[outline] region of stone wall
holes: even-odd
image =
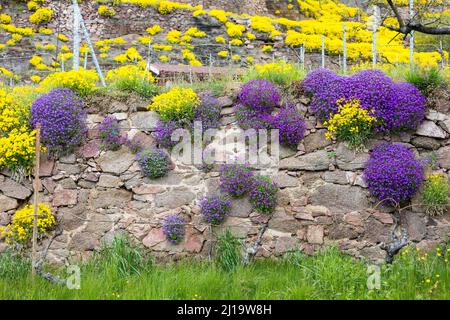
[[[165,177],[153,181],[143,177],[133,154],[125,147],[117,151],[101,151],[95,127],[108,114],[114,114],[125,128],[145,128],[128,130],[129,137],[150,146],[155,143],[149,133],[154,129],[158,118],[156,114],[145,110],[146,102],[132,96],[121,99],[95,95],[87,101],[89,130],[89,137],[86,143],[73,154],[56,160],[42,159],[40,175],[42,184],[39,201],[51,204],[63,231],[51,245],[48,256],[49,262],[64,263],[70,258],[87,258],[104,241],[109,242],[115,234],[125,233],[160,259],[175,259],[191,255],[206,256],[210,254],[216,235],[228,228],[245,240],[246,244],[252,244],[256,239],[261,223],[269,223],[263,237],[262,246],[257,252],[258,257],[278,256],[289,250],[298,249],[309,254],[322,247],[333,243],[355,256],[381,262],[385,255],[380,243],[389,242],[394,220],[389,208],[377,207],[368,194],[362,174],[369,150],[357,152],[348,149],[344,143],[335,143],[325,140],[323,126],[308,112],[308,98],[302,97],[296,107],[307,119],[308,127],[307,134],[296,150],[281,149],[279,170],[271,176],[280,188],[275,212],[270,217],[253,212],[248,198],[233,200],[231,213],[222,226],[212,228],[202,221],[198,202],[209,192],[217,192],[219,176],[217,171],[206,172],[193,167],[179,164]],[[414,134],[380,137],[370,141],[368,148],[381,141],[393,141],[405,144],[422,157],[434,152],[444,172],[450,173],[450,107],[448,102],[442,104],[439,111],[429,111],[426,120]],[[407,230],[411,240],[422,247],[429,247],[450,236],[450,211],[438,218],[427,217],[419,205],[401,213],[401,223]],[[31,182],[19,184],[10,179],[10,174],[4,170],[0,175],[0,225],[8,225],[15,210],[31,200]],[[179,246],[168,243],[163,236],[161,226],[163,217],[170,213],[179,213],[189,222],[184,240]],[[219,98],[223,111],[222,123],[228,127],[234,127],[233,103],[235,94]],[[0,241],[0,252],[7,246]]]

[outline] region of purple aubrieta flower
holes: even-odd
[[[205,221],[214,225],[218,225],[223,221],[230,211],[231,207],[231,201],[223,197],[217,195],[213,195],[205,198],[200,202],[201,212],[202,210],[202,215]]]
[[[267,80],[262,80],[258,79],[256,80],[252,80],[248,82],[243,85],[240,92],[238,96],[238,103],[253,110],[262,112],[269,113],[280,103],[280,95],[275,85]]]
[[[336,75],[332,71],[322,68],[310,72],[305,78],[303,82],[303,87],[308,94],[312,95],[311,110],[322,120],[327,120],[338,111],[337,100],[342,98],[347,99],[358,99],[362,108],[369,110],[373,110],[378,121],[375,126],[376,132],[384,132],[399,133],[411,130],[415,130],[420,123],[424,120],[426,111],[426,99],[418,89],[411,84],[403,82],[397,83],[387,76],[380,70],[364,70],[348,77]]]
[[[120,126],[118,121],[114,116],[110,115],[106,117],[98,127],[100,140],[101,140],[101,147],[106,150],[110,150],[114,151],[118,150],[121,146],[127,142],[127,135],[121,132]]]
[[[251,190],[252,184],[252,180],[253,174],[250,169],[242,165],[236,164],[226,164],[221,167],[220,172],[220,180],[219,182],[221,190],[227,192],[236,197],[240,197],[244,195]]]
[[[303,117],[299,115],[294,106],[287,106],[282,108],[278,114],[272,117],[270,121],[272,129],[279,129],[279,140],[281,144],[290,147],[296,147],[301,139],[303,138],[306,130],[306,125]]]
[[[364,172],[364,177],[371,195],[384,203],[390,203],[395,202],[402,204],[410,200],[416,191],[421,187],[424,177],[424,167],[421,161],[416,159],[414,153],[405,146],[400,144],[383,143],[376,146],[371,153]]]
[[[71,152],[84,141],[87,132],[86,119],[87,115],[83,107],[83,101],[72,90],[65,88],[57,88],[46,94],[44,94],[35,100],[31,109],[31,124],[34,129],[39,122],[41,125],[41,138],[42,144],[46,147],[49,154],[52,157]]]
[[[261,213],[265,214],[269,214],[273,212],[275,208],[276,204],[276,196],[278,189],[277,184],[271,181],[268,177],[264,176],[254,176],[252,180],[252,186],[249,195],[250,202],[255,210]]]
[[[163,233],[168,241],[174,244],[176,244],[180,243],[183,238],[184,234],[184,227],[186,223],[184,219],[177,214],[169,214],[164,218],[162,228]]]
[[[148,149],[144,149],[138,153],[136,159],[138,162],[145,177],[153,179],[159,178],[164,176],[170,171],[171,167],[171,162],[170,158],[167,153],[163,150],[159,149],[154,149],[150,148]]]

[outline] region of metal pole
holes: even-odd
[[[79,17],[80,17],[76,12],[77,0],[73,0],[73,15],[74,13],[73,22],[73,67],[74,71],[79,69],[79,64],[80,60],[79,56],[80,50],[80,21]]]
[[[325,66],[325,36],[326,35],[322,34],[322,41],[321,58],[321,65],[323,69]]]
[[[302,67],[304,70],[305,66],[305,46],[303,43],[301,46],[301,61]]]
[[[377,41],[377,7],[375,4],[373,7],[373,30],[373,46],[372,50],[373,58],[373,68],[376,68],[377,59],[376,54],[377,56],[377,47],[376,49]]]
[[[85,71],[87,69],[88,59],[88,52],[87,48],[85,52],[84,63],[84,67]]]
[[[146,67],[146,71],[147,71],[151,68],[150,67],[152,60],[152,46],[150,41],[148,44],[148,54]]]
[[[414,46],[414,31],[411,31],[410,36],[410,67],[412,70],[413,66],[413,62]],[[410,19],[412,19],[414,15],[414,0],[409,0],[409,9]]]
[[[343,27],[343,62],[343,74],[346,75],[347,69],[347,58],[346,41],[346,25],[344,22]]]
[[[80,15],[79,16],[81,28],[82,28],[84,36],[85,37],[89,47],[95,67],[100,78],[100,80],[103,86],[106,87],[106,83],[104,79],[103,74],[101,70],[95,53],[94,48],[89,35],[88,31],[86,27],[83,19],[80,12],[78,5],[75,0],[75,8],[76,14]]]
[[[38,209],[38,194],[40,186],[39,176],[40,166],[40,140],[41,124],[37,122],[36,129],[36,133],[35,152],[36,156],[35,160],[34,185],[34,197],[33,201],[34,209],[33,229],[32,238],[32,276],[34,277],[36,273],[35,267],[36,265],[37,238],[37,234],[38,230],[37,231]]]

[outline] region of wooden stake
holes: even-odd
[[[37,231],[38,209],[38,195],[40,184],[39,178],[40,164],[40,139],[41,125],[39,122],[36,127],[36,136],[35,151],[36,155],[34,177],[34,200],[33,198],[34,212],[33,230],[32,239],[32,276],[34,277],[36,273],[35,267],[36,263],[37,235],[38,229]]]

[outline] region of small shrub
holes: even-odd
[[[154,83],[155,81],[150,71],[142,70],[138,67],[134,65],[125,65],[107,72],[106,80],[110,85],[111,87],[121,91],[134,92],[141,96],[145,98],[150,98],[156,95],[159,91],[158,86]]]
[[[444,83],[443,77],[438,69],[434,68],[431,68],[426,70],[420,71],[416,69],[408,71],[405,76],[406,81],[412,84],[422,92],[425,96],[429,96],[432,91],[437,88]]]
[[[243,85],[240,92],[238,96],[238,103],[253,110],[268,113],[272,111],[274,107],[278,106],[280,101],[280,95],[277,89],[274,84],[266,80],[251,80]]]
[[[51,21],[53,16],[53,11],[51,8],[45,7],[44,8],[40,8],[35,11],[34,13],[29,16],[29,21],[34,24],[39,25]]]
[[[364,176],[371,194],[383,203],[390,203],[395,202],[399,204],[403,204],[411,199],[414,194],[421,186],[423,181],[424,169],[423,165],[420,161],[415,159],[414,153],[405,146],[398,144],[380,144],[373,149],[364,171]]]
[[[4,235],[9,243],[16,242],[26,244],[32,237],[34,218],[34,205],[26,205],[25,207],[16,211],[12,218],[12,222],[7,226],[3,228],[0,228],[0,232]],[[38,205],[38,218],[37,216],[38,237],[41,237],[55,226],[56,222],[54,215],[53,215],[49,206],[40,202]]]
[[[269,178],[265,176],[255,176],[252,182],[252,186],[251,190],[249,194],[250,201],[254,209],[261,213],[266,214],[272,213],[275,208],[276,204],[276,196],[278,189],[277,185],[273,182],[271,182]]]
[[[324,125],[328,131],[325,135],[327,139],[336,138],[343,141],[347,141],[351,147],[361,145],[372,135],[373,129],[376,119],[373,115],[373,113],[365,109],[360,108],[360,104],[358,100],[344,100],[338,101],[339,106],[338,113],[334,114],[328,121],[324,122]]]
[[[140,252],[139,248],[135,247],[125,235],[116,235],[110,245],[103,244],[99,251],[94,256],[92,264],[93,264],[97,267],[99,272],[110,271],[114,273],[117,272],[120,277],[124,277],[136,274],[140,274],[146,268],[151,265]]]
[[[194,117],[194,121],[201,121],[203,130],[211,129],[214,128],[218,128],[220,124],[220,120],[221,108],[219,105],[218,100],[209,93],[203,93],[198,95],[201,100],[201,102],[195,110]]]
[[[303,81],[303,86],[306,93],[312,95],[311,108],[314,113],[322,120],[327,120],[338,112],[339,107],[337,101],[340,99],[359,99],[361,108],[374,112],[377,121],[374,129],[378,132],[385,132],[398,133],[416,129],[419,124],[424,120],[425,116],[426,108],[425,104],[426,100],[419,90],[409,83],[395,83],[380,70],[365,70],[357,73],[349,77],[339,76],[328,70],[318,69],[308,74]]]
[[[279,140],[281,144],[290,147],[296,148],[299,142],[303,138],[306,129],[306,125],[303,117],[298,114],[294,106],[287,106],[280,111],[277,115],[275,115],[271,121],[271,129],[279,129]]]
[[[8,250],[0,255],[0,278],[5,279],[12,281],[18,279],[22,279],[26,277],[29,273],[31,269],[31,261],[27,258],[23,256],[18,253],[11,250]]]
[[[102,149],[115,151],[119,149],[125,143],[127,139],[121,132],[119,122],[114,116],[108,115],[102,122],[98,127],[100,140],[101,140],[101,145]]]
[[[230,211],[231,201],[219,196],[216,195],[207,197],[201,201],[200,205],[205,222],[206,221],[214,225],[218,225],[224,220],[226,216]]]
[[[232,164],[230,165],[222,165],[220,172],[220,186],[221,190],[225,191],[236,197],[240,197],[247,193],[247,192],[251,190],[253,173],[247,168],[241,165]]]
[[[163,225],[163,233],[166,237],[168,241],[174,244],[177,244],[181,242],[183,238],[185,232],[184,227],[185,223],[186,223],[183,218],[176,214],[169,214],[164,218]]]
[[[246,130],[249,129],[261,130],[262,129],[267,129],[271,126],[272,116],[268,113],[263,113],[259,111],[251,109],[250,107],[242,106],[242,105],[237,108],[236,112],[236,116],[237,124],[242,128]]]
[[[39,122],[41,125],[41,139],[42,143],[47,149],[48,153],[52,156],[71,152],[74,148],[82,143],[87,132],[86,119],[87,115],[83,108],[83,102],[71,89],[53,89],[50,93],[43,95],[35,100],[31,109],[31,123],[34,129]]]
[[[425,207],[427,214],[434,216],[443,214],[446,210],[450,200],[449,194],[449,190],[448,179],[446,175],[441,173],[438,173],[429,175],[425,181],[423,188],[422,195],[422,203]]]
[[[55,88],[67,88],[77,92],[80,96],[84,97],[92,93],[96,88],[96,84],[99,80],[99,76],[97,74],[94,70],[85,70],[81,68],[79,70],[75,70],[59,72],[56,72],[49,75],[40,83],[40,87],[46,90],[51,90]]]
[[[227,272],[233,271],[241,264],[242,260],[242,243],[240,239],[233,235],[228,228],[225,232],[218,236],[216,247],[216,261],[219,267],[223,270]]]
[[[193,90],[189,88],[181,88],[175,87],[169,91],[153,98],[153,102],[149,106],[149,110],[156,111],[160,114],[162,120],[166,121],[173,120],[173,121],[182,120],[192,121],[195,114],[195,109],[201,104],[201,100]]]
[[[170,149],[178,143],[177,141],[172,141],[171,139],[173,134],[175,130],[183,128],[183,125],[178,121],[174,121],[170,120],[166,122],[164,121],[158,121],[157,125],[154,132],[152,132],[152,136],[155,138],[156,142],[160,147]]]
[[[169,157],[165,151],[158,149],[145,149],[138,153],[137,160],[143,172],[144,176],[149,178],[154,179],[162,177],[167,174],[170,170],[171,166],[171,161]]]
[[[297,81],[302,79],[304,75],[303,71],[295,66],[284,61],[280,60],[281,61],[265,64],[258,64],[247,73],[244,77],[244,81],[247,81],[257,79],[264,79],[281,86],[286,86],[290,85],[293,81]]]

